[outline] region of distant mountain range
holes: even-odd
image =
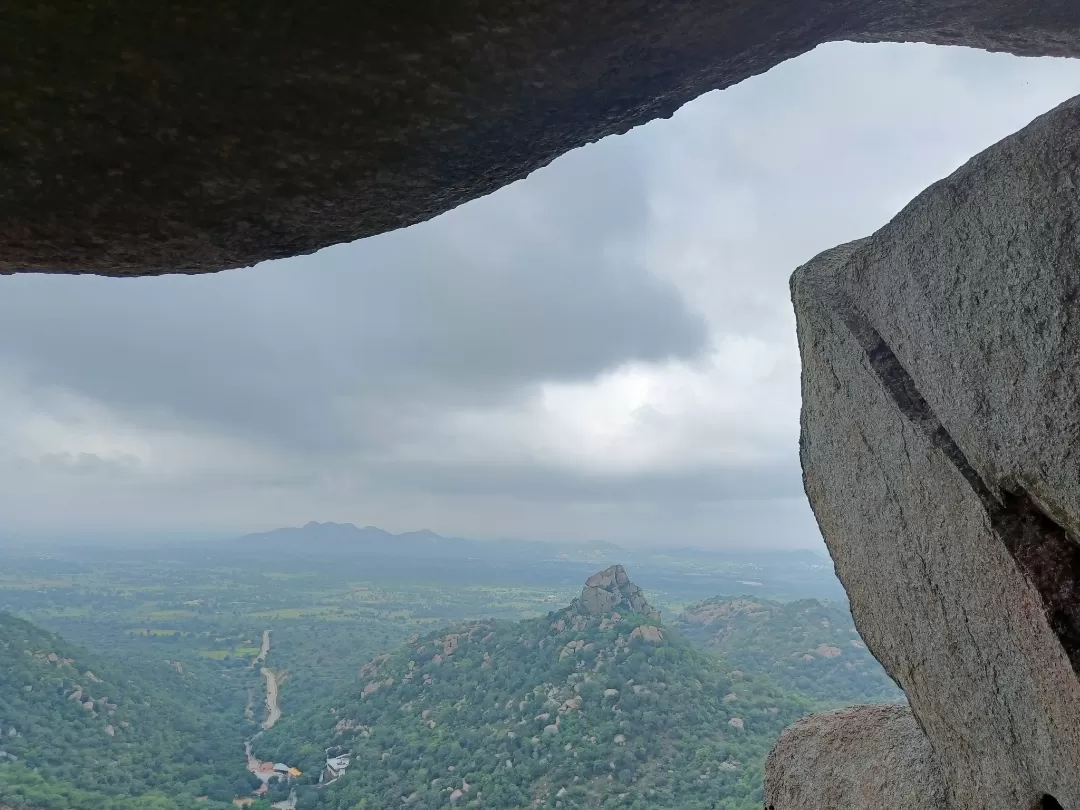
[[[301,527],[282,528],[246,535],[228,544],[247,552],[281,554],[302,551],[306,554],[336,555],[350,558],[375,556],[393,558],[422,556],[427,559],[457,559],[480,556],[489,557],[552,557],[564,553],[587,556],[591,554],[609,554],[621,550],[616,544],[604,542],[575,546],[516,540],[477,540],[444,536],[427,529],[396,534],[374,526],[359,527],[350,523],[318,522],[312,521]]]

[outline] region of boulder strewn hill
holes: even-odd
[[[672,623],[685,637],[720,656],[738,670],[769,675],[782,686],[796,691],[811,699],[832,705],[860,702],[901,700],[904,695],[868,650],[858,633],[846,604],[809,599],[786,603],[754,597],[717,597],[690,604]]]
[[[219,683],[201,683],[190,673],[181,673],[164,662],[144,662],[135,672],[130,662],[121,665],[105,659],[31,623],[0,612],[0,804],[73,810],[140,809],[170,810],[186,806],[198,796],[230,803],[245,777],[239,753],[245,731],[240,709],[231,710]],[[203,808],[221,807],[210,800]]]
[[[324,773],[324,751],[348,755],[353,765],[335,783],[319,789],[299,786],[300,806],[345,810],[357,807],[408,807],[421,810],[449,807],[514,809],[541,806],[572,808],[624,807],[639,810],[748,810],[761,807],[763,758],[783,726],[807,712],[811,705],[765,679],[738,675],[728,664],[698,649],[660,624],[659,616],[619,565],[591,577],[572,605],[541,618],[514,623],[485,620],[456,625],[417,638],[365,666],[354,689],[313,710],[289,717],[254,742],[258,757],[297,765],[306,775]]]

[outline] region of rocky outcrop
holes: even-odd
[[[863,2],[859,0],[685,0],[676,3],[647,0],[464,0],[412,3],[283,0],[272,4],[194,1],[178,5],[80,2],[10,3],[0,27],[0,97],[5,115],[0,116],[0,271],[61,271],[135,275],[179,271],[203,272],[295,255],[422,221],[522,177],[574,147],[670,113],[697,95],[741,81],[827,41],[928,41],[1039,55],[1080,56],[1080,4],[1009,0],[944,0]]]
[[[853,810],[857,808],[880,810],[946,810],[944,782],[932,748],[907,707],[886,704],[851,707],[806,717],[784,731],[769,757],[765,779],[765,810]]]
[[[660,644],[664,639],[663,630],[658,627],[647,625],[639,625],[630,633],[629,638],[631,641],[636,640],[652,644]]]
[[[616,564],[587,578],[580,597],[574,600],[569,608],[572,613],[601,616],[619,611],[629,611],[637,613],[659,622],[661,617],[660,611],[654,608],[648,603],[639,587],[630,581],[623,565]]]
[[[1080,808],[1080,544],[1080,195],[1080,100],[1072,100],[971,160],[955,174],[929,188],[873,237],[828,251],[797,271],[791,280],[803,363],[802,459],[806,490],[850,600],[856,626],[874,654],[904,689],[941,765],[951,808],[1026,810],[1044,802]]]

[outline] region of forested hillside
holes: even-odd
[[[211,681],[163,661],[117,664],[92,654],[28,622],[0,612],[0,802],[69,810],[187,807],[198,796],[208,797],[200,806],[207,807],[250,791],[250,780],[243,768],[242,743],[247,727],[243,717],[244,692],[238,685]]]
[[[420,637],[364,666],[356,688],[332,701],[286,719],[254,742],[260,759],[285,762],[303,771],[296,807],[353,810],[406,807],[424,810],[447,807],[524,808],[528,807],[745,810],[761,807],[762,760],[780,730],[810,709],[809,703],[780,689],[767,679],[734,673],[729,665],[699,650],[661,625],[659,616],[618,565],[591,578],[573,605],[538,619],[513,623],[488,620],[463,624]],[[348,754],[350,764],[342,776],[324,767],[326,754]]]
[[[902,699],[902,692],[888,676],[860,639],[846,604],[808,599],[786,603],[750,597],[729,598],[718,597],[689,605],[672,623],[686,637],[715,653],[737,670],[770,675],[779,684],[814,700],[835,705],[857,702],[885,701]]]

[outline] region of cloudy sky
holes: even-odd
[[[1080,89],[1080,61],[1029,60],[951,48],[829,45],[730,90],[701,97],[674,116],[573,152],[523,181],[422,225],[305,257],[210,276],[123,280],[83,277],[0,277],[0,536],[94,532],[245,531],[325,519],[484,537],[816,548],[821,542],[802,493],[798,467],[798,358],[786,281],[792,269],[825,248],[873,232],[922,188]]]

